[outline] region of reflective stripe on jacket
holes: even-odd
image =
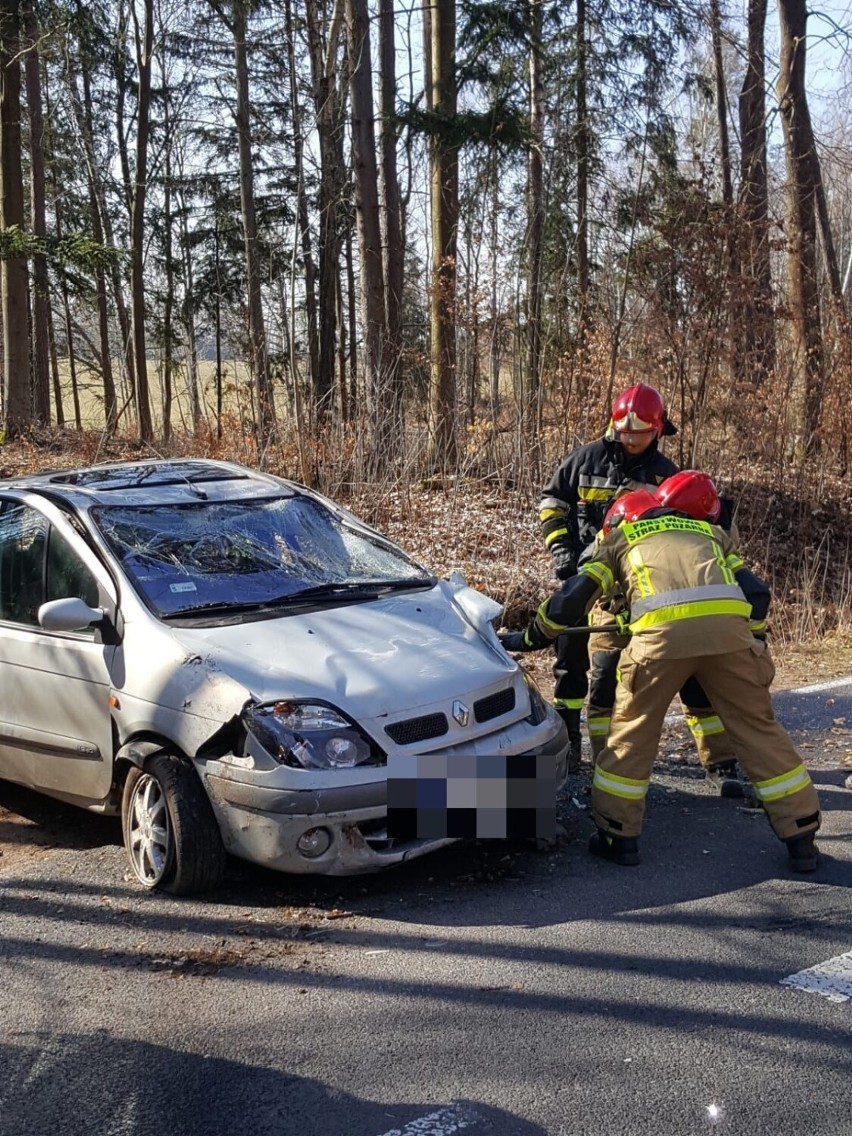
[[[620,525],[600,543],[591,559],[580,567],[578,578],[586,577],[586,587],[568,582],[541,608],[535,624],[543,635],[551,639],[563,627],[570,626],[599,594],[621,589],[627,598],[630,611],[630,632],[641,640],[645,657],[686,657],[749,648],[753,642],[749,621],[763,622],[770,592],[764,583],[746,569],[727,532],[716,526],[671,513]]]
[[[593,540],[600,529],[609,506],[618,494],[643,485],[655,487],[677,471],[677,466],[658,451],[656,442],[642,454],[630,458],[616,441],[601,439],[576,448],[561,464],[544,490],[538,510],[545,546],[550,551],[559,546],[567,548],[576,559]]]

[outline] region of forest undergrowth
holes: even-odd
[[[539,455],[543,476],[536,477],[529,462],[519,476],[516,459],[505,455],[490,468],[480,460],[468,464],[468,471],[450,476],[419,476],[415,471],[369,480],[358,478],[339,452],[323,466],[319,489],[396,541],[410,555],[442,577],[460,571],[469,584],[503,603],[505,626],[521,627],[556,584],[549,557],[542,545],[536,511],[542,485],[560,458],[560,453]],[[720,488],[734,500],[742,552],[749,565],[770,583],[774,595],[769,628],[781,679],[792,685],[852,671],[852,562],[849,555],[852,524],[849,479],[820,469],[818,479],[807,480],[789,466],[780,472],[763,469],[751,458],[748,483],[720,479]],[[4,444],[0,453],[0,475],[6,477],[91,464],[166,456],[140,447],[136,440],[94,432],[58,431]],[[259,458],[238,429],[216,436],[172,438],[167,456],[205,457],[235,461],[300,481],[294,446],[282,442]],[[532,662],[538,678],[546,674],[551,662],[546,651]]]

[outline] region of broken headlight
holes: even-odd
[[[530,712],[526,719],[531,725],[536,726],[545,721],[548,715],[548,709],[547,704],[541,694],[534,680],[528,673],[524,672],[524,679],[526,683],[530,702]]]
[[[289,701],[279,701],[247,707],[242,716],[247,729],[273,758],[286,765],[310,769],[346,769],[365,764],[380,764],[386,761],[385,753],[353,723],[330,706],[320,703]]]

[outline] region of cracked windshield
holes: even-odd
[[[360,588],[404,587],[431,582],[424,572],[397,550],[347,525],[316,501],[298,496],[247,503],[211,503],[97,509],[96,523],[144,599],[161,617],[211,609],[261,608],[266,604],[298,602],[300,596],[355,595]]]

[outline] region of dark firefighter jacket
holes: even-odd
[[[564,460],[545,489],[539,512],[545,546],[554,556],[567,555],[576,563],[584,549],[591,544],[602,526],[605,515],[616,496],[625,491],[646,485],[654,487],[679,470],[677,466],[659,452],[656,441],[643,453],[634,457],[627,455],[617,441],[603,438],[574,449]]]
[[[579,572],[543,603],[524,635],[529,646],[543,647],[567,627],[573,625],[600,596],[622,590],[629,604],[629,629],[633,639],[633,653],[645,658],[685,658],[750,648],[754,635],[763,635],[770,596],[768,585],[746,568],[728,533],[718,527],[670,511],[620,525],[601,541],[591,558],[579,568]]]

